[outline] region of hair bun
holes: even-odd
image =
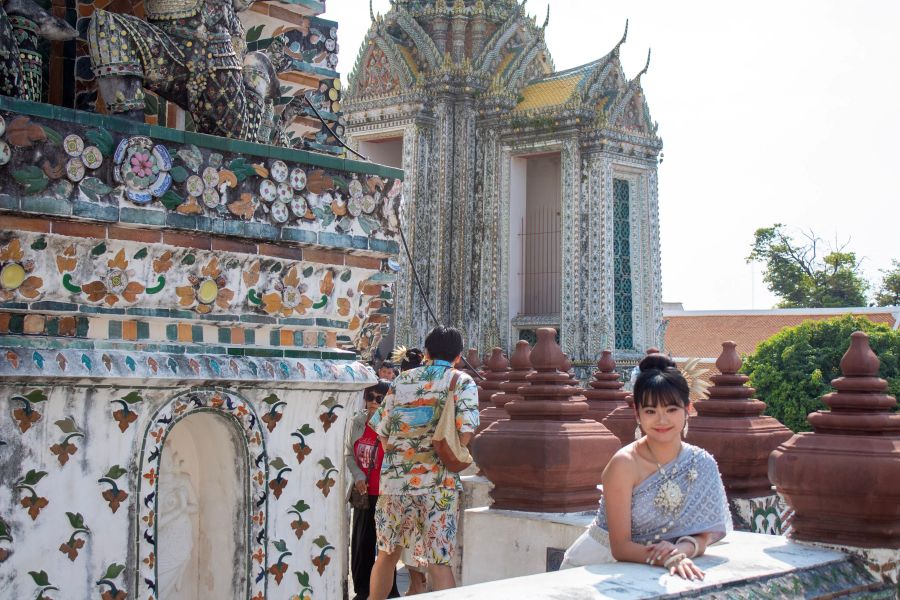
[[[676,364],[668,356],[658,353],[649,355],[643,358],[639,364],[639,368],[642,373],[650,370],[656,370],[663,371],[669,368],[676,368]]]

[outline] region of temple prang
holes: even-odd
[[[550,325],[560,331],[560,344],[583,380],[602,348],[610,347],[623,365],[633,364],[647,346],[658,344],[661,316],[657,164],[662,145],[640,84],[648,66],[629,80],[618,57],[626,35],[603,57],[578,67],[557,72],[544,39],[549,13],[542,24],[527,14],[524,2],[505,0],[492,2],[396,1],[386,14],[374,16],[350,77],[345,104],[348,133],[361,153],[404,169],[408,180],[401,214],[415,265],[401,257],[403,274],[415,266],[439,320],[459,327],[482,352],[498,344],[510,353],[518,338],[534,341],[536,328]],[[410,276],[398,283],[394,335],[397,343],[416,343],[432,325]]]

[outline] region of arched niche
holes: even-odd
[[[248,504],[247,467],[240,458],[244,455],[244,444],[233,422],[214,411],[195,411],[177,422],[168,433],[162,450],[157,491],[157,585],[160,598],[166,600],[198,600],[212,597],[224,600],[239,599],[246,596],[247,569],[243,557],[247,556]],[[232,569],[222,569],[222,565],[233,565]]]
[[[149,600],[172,600],[216,598],[225,600],[264,597],[268,567],[265,548],[268,507],[266,450],[259,420],[251,404],[234,393],[219,389],[197,389],[180,394],[155,411],[146,430],[139,457],[140,475],[136,486],[140,500],[136,517],[136,597]],[[175,579],[181,582],[173,592]]]

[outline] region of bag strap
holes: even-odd
[[[446,409],[446,404],[452,399],[453,403],[454,417],[455,422],[455,417],[457,394],[457,385],[460,373],[457,369],[453,369],[453,373],[448,387],[447,398],[445,401],[445,405],[444,409]]]

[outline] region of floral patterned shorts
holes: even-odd
[[[422,545],[423,555],[428,564],[449,565],[454,551],[457,526],[458,492],[450,489],[440,488],[424,494],[380,495],[376,505],[375,518],[377,545],[379,550],[389,552],[398,547],[410,548],[419,539]]]

